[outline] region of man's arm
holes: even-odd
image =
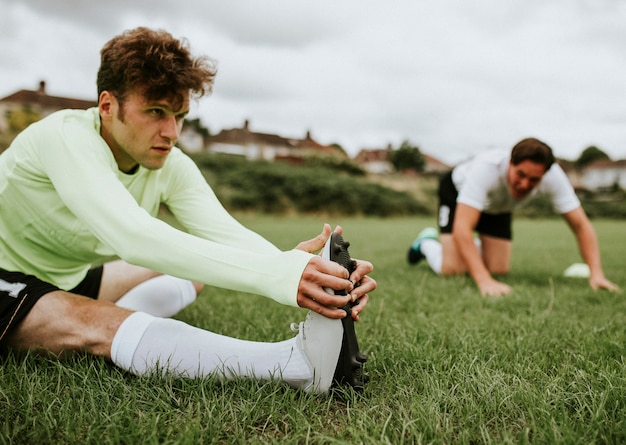
[[[177,150],[170,153],[166,166],[160,172],[164,189],[161,198],[184,228],[190,233],[201,238],[217,242],[221,244],[257,253],[273,254],[280,250],[269,241],[241,224],[225,209],[209,185],[196,164],[187,156]]]
[[[598,242],[596,234],[592,225],[582,207],[579,207],[571,211],[563,214],[563,216],[572,230],[576,238],[583,259],[589,267],[590,273],[589,284],[595,290],[602,288],[612,291],[618,291],[620,287],[606,279],[602,268]]]
[[[480,210],[467,205],[459,203],[457,204],[452,234],[456,247],[466,266],[470,275],[478,287],[483,296],[499,296],[508,294],[512,290],[509,286],[494,279],[487,268],[474,242],[473,236],[473,232],[480,218]]]
[[[73,250],[85,256],[85,245],[97,251],[93,255],[109,256],[113,253],[129,263],[139,265],[155,271],[214,286],[267,296],[283,304],[297,306],[298,287],[304,270],[313,256],[305,252],[294,250],[282,252],[276,248],[261,248],[261,241],[253,241],[251,236],[247,236],[245,245],[224,244],[218,235],[215,240],[205,239],[177,229],[149,214],[119,179],[115,162],[109,148],[92,126],[90,115],[66,114],[48,122],[48,128],[35,135],[42,143],[34,156],[41,166],[40,174],[49,178],[53,191],[49,194],[68,209],[57,211],[58,219],[65,218],[73,225],[68,226],[68,232],[75,225],[90,232],[81,232],[82,251],[69,245],[67,256],[73,255]],[[159,195],[163,188],[147,180],[145,194]],[[148,198],[146,208],[159,200],[157,196]],[[228,233],[228,229],[215,228],[217,234]],[[247,246],[253,242],[257,242],[254,251]],[[159,170],[160,175],[167,174],[168,168]],[[79,264],[82,258],[77,258],[72,265]],[[242,231],[234,230],[233,238]],[[262,246],[271,246],[269,242],[264,242]],[[323,284],[329,286],[337,283]]]

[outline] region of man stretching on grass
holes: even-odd
[[[469,273],[483,296],[501,296],[512,292],[509,286],[493,278],[491,274],[505,274],[509,271],[512,246],[512,212],[515,207],[539,193],[547,194],[554,207],[565,219],[575,235],[583,258],[590,268],[589,285],[594,289],[604,288],[614,291],[619,290],[616,285],[605,278],[602,267],[596,234],[563,170],[556,163],[551,148],[537,139],[528,138],[519,142],[510,153],[503,151],[491,151],[484,153],[465,163],[460,164],[442,178],[439,188],[439,219],[440,237],[435,228],[425,228],[409,248],[408,261],[412,265],[424,258],[435,272],[445,275]],[[479,233],[479,238],[474,240],[474,231]]]
[[[106,357],[119,367],[141,376],[156,372],[191,378],[215,375],[221,378],[245,377],[282,380],[293,387],[319,393],[328,392],[341,349],[343,306],[358,299],[352,317],[358,319],[377,283],[366,275],[373,269],[370,263],[360,260],[350,277],[342,266],[312,254],[322,248],[332,229],[327,224],[316,238],[300,243],[297,249],[284,252],[238,223],[222,207],[194,163],[175,146],[192,97],[199,97],[210,92],[216,71],[210,59],[192,57],[185,41],[176,40],[167,32],[138,28],[111,39],[103,48],[97,82],[99,99],[97,109],[59,111],[24,130],[0,157],[0,347],[17,351],[31,350],[56,354],[79,351]],[[193,301],[202,287],[201,283],[263,295],[282,303],[311,310],[294,338],[276,343],[252,342],[226,337],[168,318]],[[161,202],[167,205],[188,232],[178,231],[155,217]],[[333,295],[323,288],[348,291],[346,296]]]

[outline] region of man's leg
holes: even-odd
[[[485,265],[490,273],[500,275],[508,273],[510,269],[512,245],[511,241],[486,235],[481,235],[475,241],[476,247],[481,253]],[[441,269],[442,275],[457,275],[467,273],[467,267],[457,249],[451,234],[441,234],[439,238],[441,242],[443,259]],[[426,251],[425,253],[427,260],[429,255]]]
[[[451,234],[447,233],[440,235],[440,241],[442,248],[442,257],[441,274],[446,275],[452,275],[463,274],[467,272],[467,268],[458,250]]]
[[[137,311],[145,312],[155,316],[164,317],[171,317],[193,302],[202,289],[203,285],[174,277],[160,274],[140,266],[131,265],[122,260],[118,260],[104,265],[98,300],[115,302],[118,306]]]
[[[512,253],[512,241],[507,239],[499,238],[486,235],[480,235],[480,238],[482,246],[482,253],[483,259],[487,268],[491,274],[501,275],[509,273]]]
[[[18,351],[32,350],[51,353],[57,355],[68,352],[77,351],[82,351],[110,359],[111,342],[120,325],[132,312],[126,309],[120,308],[110,302],[98,301],[59,290],[48,293],[42,296],[19,324],[6,336],[5,343],[9,348]]]
[[[464,274],[468,271],[460,255],[452,238],[452,231],[456,210],[456,201],[458,193],[452,179],[452,170],[442,176],[439,181],[438,194],[439,201],[438,212],[438,217],[439,235],[437,245],[434,241],[424,240],[422,251],[432,270],[439,274],[446,275]]]
[[[467,269],[454,244],[451,234],[434,234],[435,228],[425,228],[414,242],[409,250],[408,255],[409,263],[414,264],[425,258],[430,267],[434,273],[448,275],[461,274],[465,273]],[[475,243],[478,250],[482,252],[481,240],[475,237]]]
[[[283,380],[291,386],[309,391],[325,393],[330,387],[339,356],[343,333],[341,322],[310,312],[305,322],[301,323],[296,337],[278,342],[259,342],[236,339],[196,328],[177,320],[153,317],[136,311],[123,322],[113,341],[111,354],[113,362],[122,368],[141,376],[157,373],[189,378],[205,377],[211,375],[227,379],[245,377],[266,380]]]
[[[14,350],[35,350],[57,354],[78,351],[106,357],[122,368],[138,375],[158,373],[191,378],[213,375],[223,378],[248,377],[266,380],[273,378],[283,380],[291,386],[309,391],[324,393],[328,391],[340,352],[343,330],[340,323],[311,313],[300,327],[300,331],[296,337],[276,343],[246,341],[220,335],[193,327],[177,320],[159,318],[140,312],[132,312],[109,302],[95,300],[61,291],[53,291],[41,297],[26,316],[7,336],[5,345]]]
[[[162,275],[159,273],[151,270],[144,267],[132,265],[122,260],[118,260],[104,264],[98,299],[103,301],[116,302],[125,294],[138,285],[150,279]]]

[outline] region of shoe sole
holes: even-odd
[[[364,373],[363,369],[363,365],[368,359],[367,355],[361,352],[359,348],[354,327],[354,321],[351,315],[353,306],[358,303],[352,302],[343,307],[348,315],[342,319],[343,329],[342,345],[333,380],[333,386],[342,386],[349,385],[357,391],[363,391],[367,377]],[[328,242],[325,247],[325,257],[345,267],[351,274],[357,264],[351,257],[348,251],[349,243],[338,233],[333,232]],[[347,295],[347,291],[333,291],[335,295]]]

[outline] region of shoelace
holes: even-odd
[[[296,323],[295,322],[290,324],[290,328],[292,332],[297,333],[302,333],[303,338],[304,336],[304,330],[303,328],[304,322]]]

